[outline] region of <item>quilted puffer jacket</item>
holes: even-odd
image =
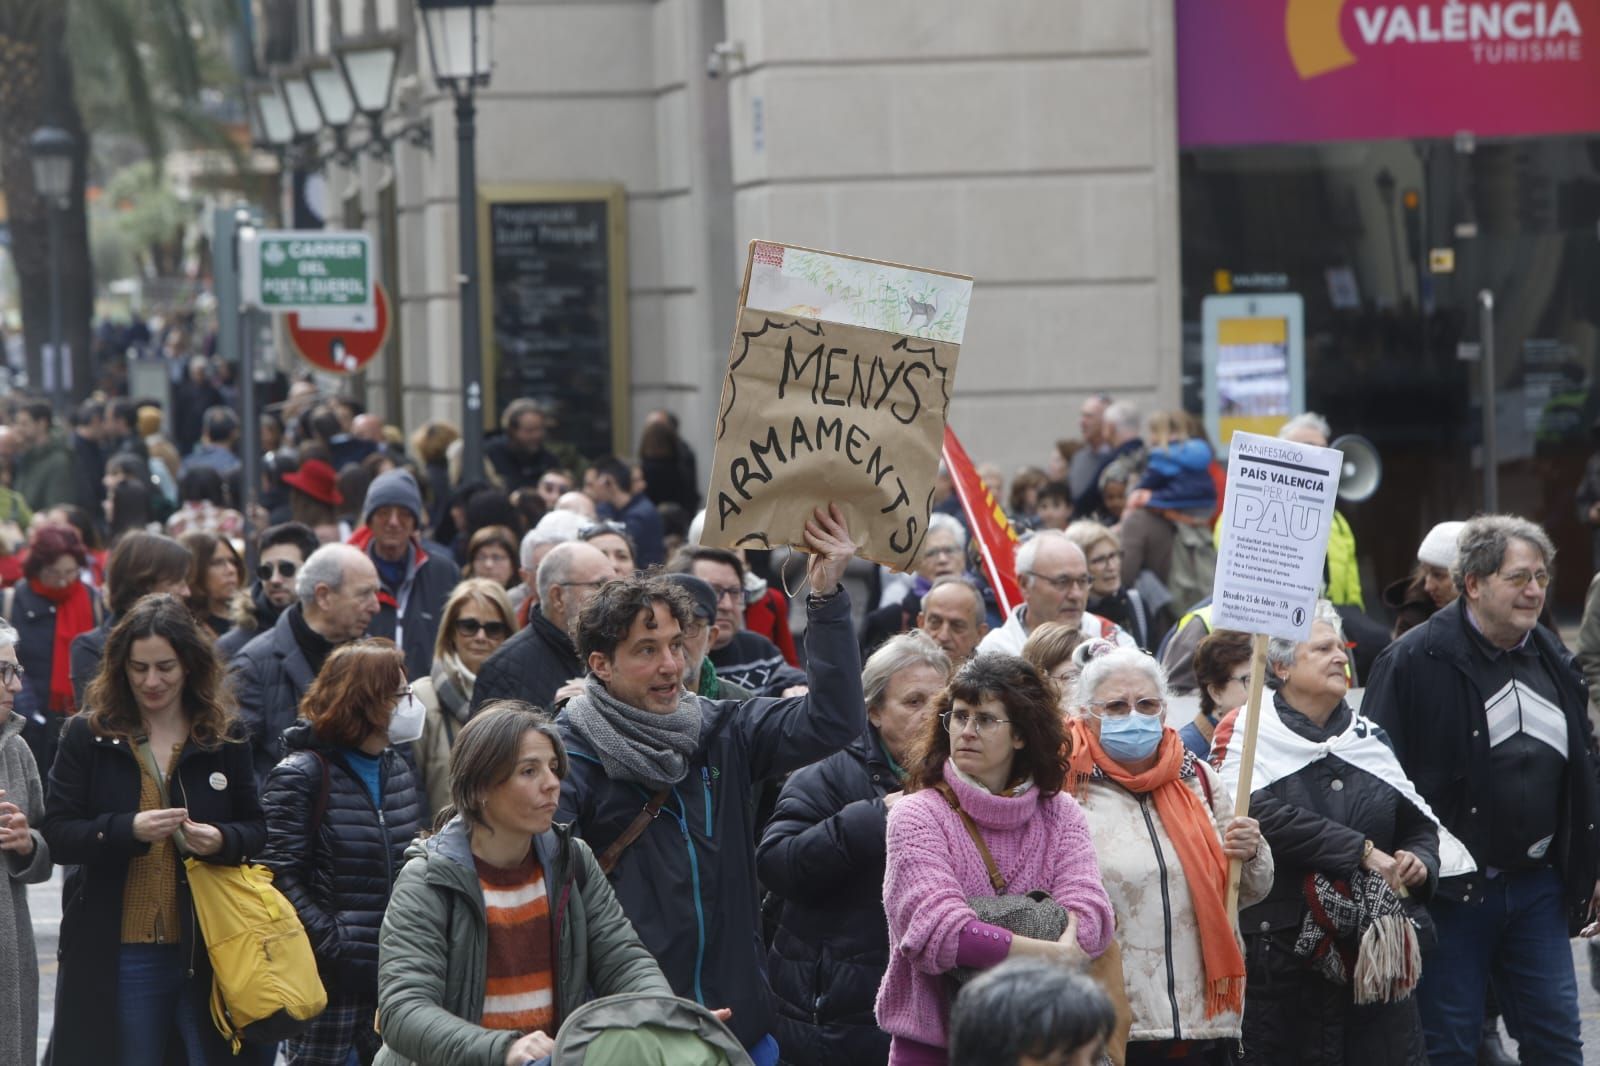
[[[261,861],[273,871],[275,883],[295,907],[312,943],[321,976],[332,998],[336,989],[375,1001],[378,958],[378,936],[391,891],[425,812],[422,794],[404,757],[394,748],[385,749],[380,766],[381,809],[374,804],[366,787],[339,749],[321,743],[304,720],[284,731],[288,755],[267,775],[262,798],[269,836]],[[316,816],[326,766],[327,800],[320,821]]]

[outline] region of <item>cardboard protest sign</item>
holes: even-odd
[[[1340,451],[1236,431],[1231,439],[1221,542],[1214,579],[1212,626],[1300,641],[1309,637],[1313,611],[1322,586],[1325,557],[1343,459]]]
[[[759,241],[751,242],[739,315],[719,409],[703,544],[760,548],[803,544],[803,524],[814,506],[835,501],[845,510],[864,557],[902,571],[914,566],[927,530],[944,430],[971,291],[971,278]]]

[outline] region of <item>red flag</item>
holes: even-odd
[[[978,475],[973,464],[948,424],[944,435],[943,458],[966,517],[971,534],[979,549],[986,575],[1005,617],[1023,601],[1016,579],[1014,552],[1018,537],[1000,506]]]

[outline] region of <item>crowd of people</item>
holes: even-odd
[[[914,573],[894,574],[862,561],[844,509],[808,504],[804,553],[788,557],[701,545],[696,457],[667,411],[649,416],[637,458],[575,456],[533,400],[512,401],[485,447],[487,479],[462,483],[458,431],[435,421],[405,437],[353,403],[297,383],[263,416],[261,484],[242,486],[237,413],[207,398],[200,364],[182,415],[132,400],[84,403],[61,432],[49,404],[13,398],[0,432],[0,803],[0,1062],[34,1061],[39,978],[25,888],[66,869],[50,1062],[210,1064],[234,1057],[210,1018],[211,972],[184,863],[264,864],[304,927],[329,1005],[282,1044],[246,1043],[240,1058],[261,1063],[558,1064],[578,1046],[597,1062],[926,1063],[1458,1064],[1506,1061],[1500,1018],[1528,1063],[1582,1062],[1572,937],[1595,921],[1600,861],[1595,752],[1583,666],[1600,671],[1600,591],[1574,656],[1542,618],[1555,549],[1537,524],[1498,514],[1439,525],[1418,545],[1416,570],[1384,591],[1385,618],[1365,610],[1348,522],[1335,521],[1323,599],[1306,641],[1270,644],[1247,816],[1235,816],[1252,661],[1250,636],[1212,627],[1207,598],[1226,481],[1198,420],[1095,396],[1040,470],[979,470],[1016,531],[1018,603],[1003,611],[942,470],[940,498]],[[1285,439],[1326,445],[1330,427],[1310,413],[1285,424]],[[803,566],[806,592],[792,604],[781,579]]]

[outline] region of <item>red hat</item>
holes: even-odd
[[[340,506],[344,501],[336,485],[336,473],[329,463],[318,459],[309,459],[304,462],[297,471],[282,475],[282,481],[321,502],[333,506]]]

